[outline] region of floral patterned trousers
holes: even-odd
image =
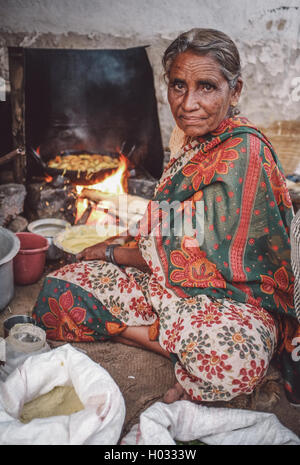
[[[194,400],[210,401],[229,400],[242,393],[250,394],[265,375],[277,345],[277,325],[271,314],[262,308],[230,300],[213,299],[204,295],[186,299],[176,296],[155,279],[155,275],[149,275],[131,267],[120,268],[102,261],[89,261],[67,265],[47,276],[34,308],[33,314],[39,325],[46,331],[48,339],[75,342],[103,340],[122,333],[129,326],[149,325],[149,339],[158,340],[161,346],[171,354],[177,380]]]

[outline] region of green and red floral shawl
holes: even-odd
[[[158,185],[154,199],[148,206],[148,213],[141,222],[137,237],[142,254],[162,286],[182,297],[204,294],[218,299],[227,298],[260,306],[276,314],[285,316],[284,321],[291,323],[284,331],[290,335],[285,340],[283,352],[289,347],[289,360],[292,353],[291,336],[295,337],[299,328],[294,308],[293,295],[293,284],[294,278],[291,265],[289,230],[294,213],[280,163],[271,144],[262,133],[245,118],[228,118],[215,131],[207,136],[188,140],[185,146],[170,161]],[[194,231],[201,226],[198,222],[202,219],[204,230],[203,241],[199,242],[199,236],[180,235],[174,226],[178,210],[184,210],[187,200],[192,207],[186,213]],[[196,206],[201,200],[203,207],[203,216],[199,219]],[[160,206],[173,203],[176,207],[169,210]],[[297,398],[300,403],[300,383],[298,390]],[[167,222],[169,226],[166,234]]]

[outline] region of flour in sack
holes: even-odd
[[[36,418],[44,418],[61,415],[70,415],[84,409],[84,406],[77,395],[75,389],[71,386],[57,386],[49,392],[36,398],[29,402],[25,403],[22,410],[19,418],[22,423],[27,423]]]

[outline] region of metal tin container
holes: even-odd
[[[26,315],[12,315],[12,316],[6,319],[3,324],[4,330],[4,337],[6,338],[9,334],[10,330],[17,324],[31,324],[36,325],[36,321],[31,317]]]
[[[63,257],[63,252],[58,248],[56,246],[53,241],[54,237],[55,237],[68,226],[72,226],[66,221],[61,219],[49,218],[37,220],[29,224],[27,228],[31,232],[40,235],[48,239],[49,244],[49,248],[47,252],[47,256],[46,256],[48,260],[56,260]]]

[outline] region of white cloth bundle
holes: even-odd
[[[166,404],[158,402],[154,404],[141,414],[139,425],[135,425],[131,430],[122,440],[121,445],[175,445],[175,439],[184,442],[198,440],[210,445],[300,445],[300,439],[291,431],[282,425],[274,414],[237,409],[206,407],[182,400],[170,404]]]

